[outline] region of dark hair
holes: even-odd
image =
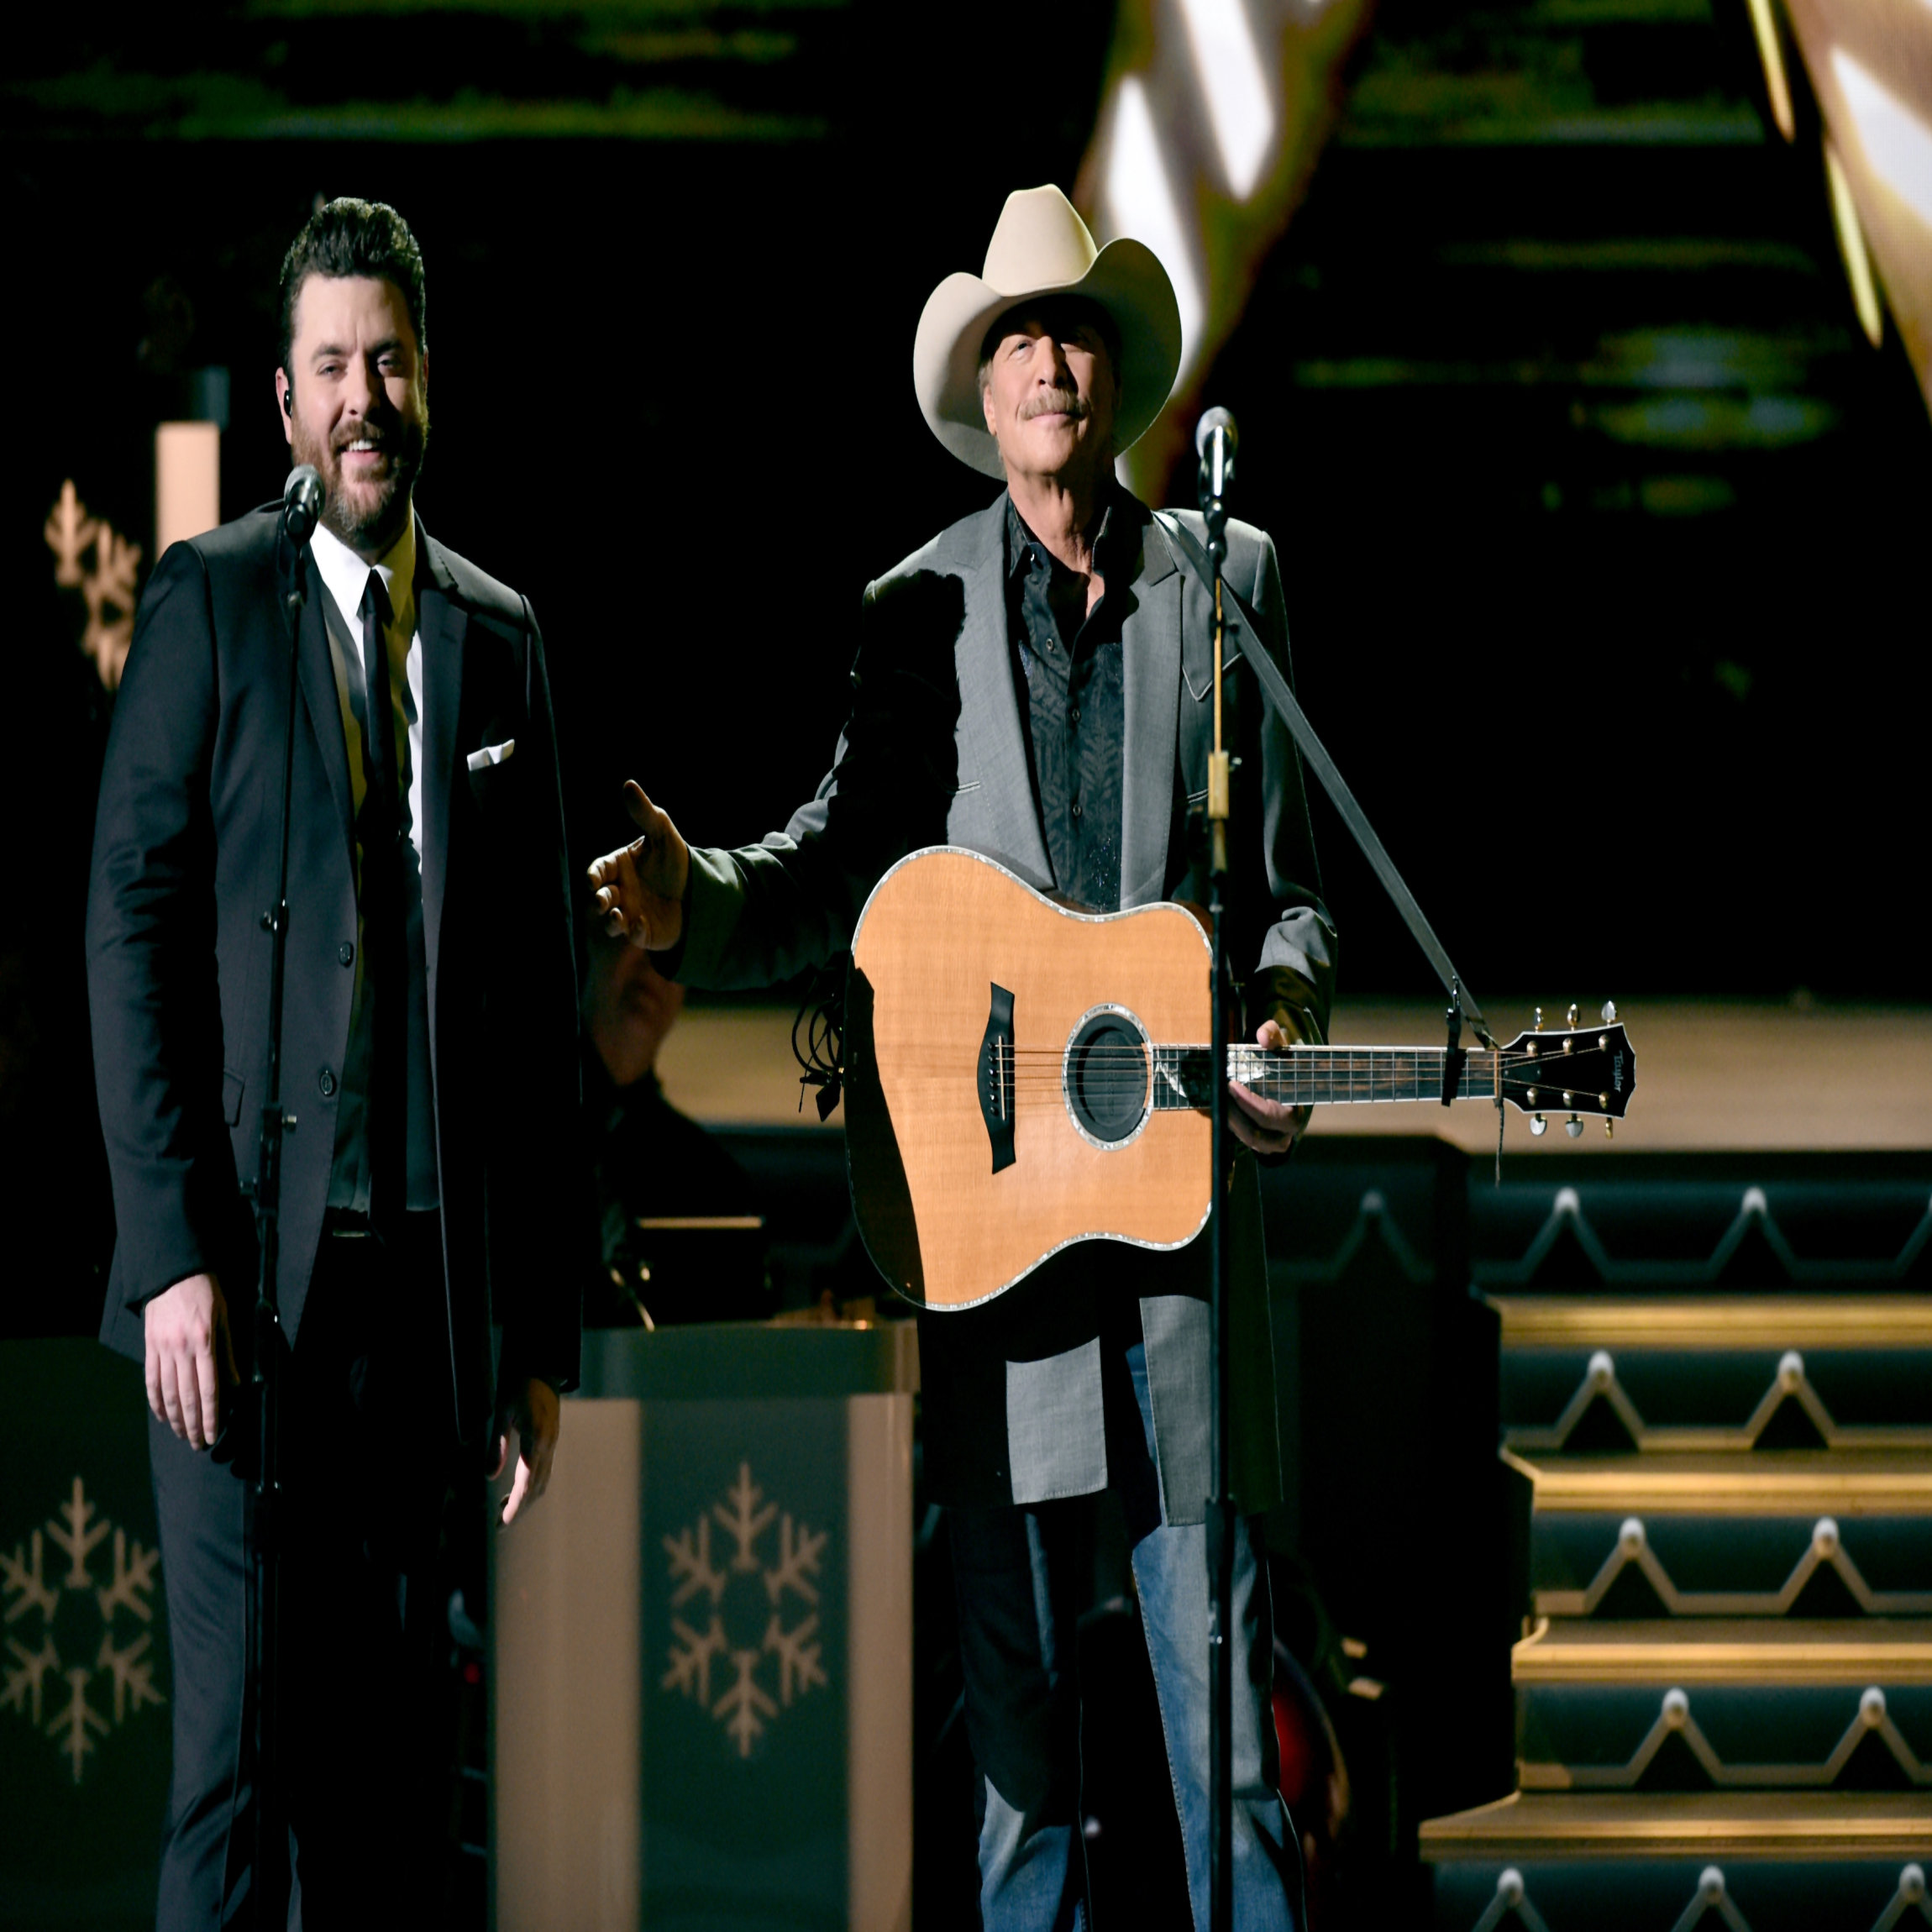
[[[1053,329],[1069,322],[1089,323],[1100,336],[1117,382],[1120,370],[1121,348],[1120,332],[1112,315],[1097,301],[1075,294],[1053,294],[1014,305],[995,320],[983,339],[978,366],[979,388],[984,391],[993,356],[1006,334],[1027,319],[1037,319]]]
[[[426,353],[426,281],[422,254],[406,222],[391,206],[340,197],[319,207],[299,233],[285,257],[281,273],[278,366],[289,373],[297,301],[307,278],[316,274],[333,278],[368,277],[390,281],[402,295],[419,352]]]

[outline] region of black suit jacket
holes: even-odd
[[[284,605],[294,559],[273,505],[166,552],[144,595],[105,758],[88,902],[87,954],[97,1083],[118,1226],[102,1339],[128,1355],[144,1353],[143,1303],[177,1280],[205,1269],[221,1273],[239,1332],[246,1331],[256,1254],[249,1204],[266,1074],[270,942],[262,921],[276,895],[280,785],[291,668]],[[424,667],[422,876],[445,1274],[457,1415],[466,1439],[480,1435],[494,1399],[491,1325],[502,1329],[502,1371],[573,1383],[579,1351],[578,1257],[592,1221],[581,1152],[573,907],[543,648],[528,601],[430,538],[418,525],[417,597]],[[357,932],[349,771],[317,572],[299,637],[281,1095],[299,1124],[284,1142],[278,1293],[285,1330],[297,1341],[329,1189],[339,1076],[348,1044]],[[515,739],[504,762],[471,772],[468,754]]]

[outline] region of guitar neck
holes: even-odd
[[[1394,1101],[1441,1101],[1448,1053],[1441,1048],[1299,1047],[1283,1050],[1242,1045],[1228,1049],[1228,1076],[1264,1098],[1292,1106]],[[1205,1046],[1154,1047],[1155,1109],[1199,1108],[1207,1105],[1210,1049]],[[1455,1098],[1494,1100],[1498,1093],[1498,1054],[1492,1050],[1472,1051],[1464,1055]]]

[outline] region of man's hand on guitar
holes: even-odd
[[[627,937],[634,947],[660,952],[675,946],[684,935],[683,900],[690,874],[690,848],[668,816],[656,807],[635,781],[627,781],[623,794],[627,809],[643,835],[630,844],[596,860],[587,871],[596,912],[609,937]]]
[[[1235,1104],[1228,1113],[1228,1127],[1236,1139],[1258,1154],[1287,1153],[1307,1126],[1311,1110],[1306,1107],[1293,1108],[1263,1098],[1237,1082],[1229,1082],[1229,1093]],[[1256,1033],[1257,1043],[1267,1048],[1284,1049],[1296,1043],[1290,1032],[1273,1019],[1264,1021]]]

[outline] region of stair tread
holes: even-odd
[[[1838,1857],[1923,1856],[1932,1852],[1932,1793],[1869,1793],[1807,1791],[1650,1793],[1550,1792],[1518,1793],[1480,1808],[1422,1822],[1420,1848],[1425,1861],[1578,1857]]]
[[[1932,1296],[1904,1293],[1891,1294],[1625,1297],[1490,1294],[1484,1298],[1501,1317],[1503,1347],[1725,1349],[1867,1349],[1932,1347]]]
[[[1932,1619],[1849,1618],[1838,1620],[1727,1619],[1629,1622],[1560,1618],[1513,1647],[1513,1678],[1518,1685],[1820,1684],[1932,1684]]]
[[[1504,1458],[1533,1479],[1536,1510],[1609,1511],[1730,1515],[1881,1514],[1914,1515],[1932,1514],[1932,1455],[1918,1449],[1840,1449],[1763,1452],[1677,1451],[1589,1454],[1504,1452]]]

